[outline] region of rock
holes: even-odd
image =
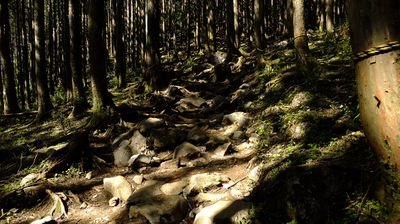
[[[189,104],[193,106],[198,108],[204,105],[206,105],[206,101],[204,99],[192,96],[188,97],[183,99],[186,104]]]
[[[135,130],[136,129],[131,129],[131,130],[118,136],[119,137],[115,138],[110,148],[114,151],[117,148],[121,145],[122,141],[127,140],[129,140],[133,134]]]
[[[31,222],[31,224],[50,224],[57,223],[56,221],[51,218],[51,216],[47,216],[39,220],[34,220],[36,221]]]
[[[175,140],[174,138],[170,136],[169,131],[165,129],[152,129],[149,137],[150,141],[154,146],[154,147],[164,149],[162,148],[166,148],[175,144]]]
[[[180,181],[176,181],[178,182],[167,183],[162,185],[160,190],[166,195],[180,195],[178,194],[182,193],[184,187],[184,183]]]
[[[264,166],[260,165],[258,165],[249,172],[248,177],[251,180],[257,183],[259,182],[261,178],[264,171]]]
[[[166,127],[166,124],[164,120],[163,119],[155,118],[148,118],[140,123],[139,128],[140,133],[145,134],[143,133],[148,133],[151,129],[156,128],[161,128]]]
[[[136,175],[133,177],[133,181],[137,184],[139,185],[142,184],[144,178],[143,175]]]
[[[213,98],[211,105],[211,107],[214,111],[216,110],[223,109],[223,106],[229,103],[229,101],[224,97],[220,95],[217,95],[217,96]]]
[[[182,96],[183,94],[181,90],[175,86],[174,85],[170,85],[164,92],[164,96],[167,97],[173,98],[174,97],[178,96]]]
[[[226,224],[230,223],[234,224],[239,223],[245,218],[247,218],[248,210],[251,209],[251,203],[239,200],[240,201],[220,201],[208,207],[203,208],[195,217],[194,224],[205,224],[222,223]]]
[[[229,182],[229,177],[225,175],[217,173],[208,174],[204,173],[205,174],[199,174],[195,175],[190,178],[189,185],[185,187],[184,192],[183,190],[184,195],[189,195],[192,191],[197,192],[203,192],[207,190],[207,188],[220,185],[223,183]]]
[[[231,138],[235,140],[242,141],[246,140],[247,136],[246,135],[243,131],[235,131],[232,136]]]
[[[189,167],[201,167],[207,164],[207,160],[205,158],[201,157],[199,158],[198,158],[188,162],[187,165]]]
[[[235,112],[228,115],[226,115],[223,117],[222,124],[225,125],[236,124],[240,127],[244,127],[248,125],[250,123],[250,119],[249,119],[247,114],[243,112]]]
[[[200,152],[200,151],[197,147],[192,144],[188,142],[185,142],[175,148],[173,157],[174,159],[183,157],[188,156],[194,155],[195,154],[199,154]]]
[[[276,116],[276,115],[284,113],[287,111],[287,108],[285,108],[281,106],[272,106],[274,107],[269,107],[264,110],[261,114],[262,117],[265,118]]]
[[[179,158],[175,159],[174,159],[166,161],[161,163],[160,168],[165,169],[177,169],[179,166]]]
[[[127,202],[128,198],[132,195],[132,188],[128,181],[123,177],[121,176],[115,176],[117,177],[108,178],[104,178],[103,183],[104,190],[108,193],[114,197],[118,197],[120,199]]]
[[[114,164],[119,167],[124,167],[128,166],[128,162],[132,155],[131,149],[129,147],[130,142],[127,140],[125,140],[121,142],[121,144],[113,151],[114,159]]]
[[[137,130],[136,130],[133,135],[130,139],[130,146],[129,144],[132,154],[132,155],[139,154],[140,154],[146,150],[147,148],[146,138]]]
[[[153,197],[155,196],[162,195],[163,194],[161,190],[160,191],[161,186],[165,183],[165,181],[151,180],[147,180],[144,184],[131,195],[127,201],[127,204],[132,204],[130,205],[143,203],[149,200],[149,197]]]
[[[114,207],[114,206],[118,205],[119,201],[119,198],[117,197],[112,197],[109,201],[109,205],[110,207]]]
[[[212,136],[205,144],[207,148],[214,147],[218,145],[219,145],[229,142],[229,139],[223,137],[217,136]]]
[[[221,194],[204,193],[200,192],[195,198],[198,203],[209,201],[214,202],[218,201],[226,197],[227,197],[227,193]]]
[[[219,51],[215,52],[212,56],[212,63],[215,65],[220,64],[224,62],[227,56],[227,53]]]
[[[133,206],[129,207],[129,218],[134,219],[137,221],[143,221],[139,223],[144,223],[146,221],[152,224],[173,223],[179,223],[183,220],[187,213],[188,207],[188,203],[183,197],[179,196],[172,196],[158,195],[160,196],[150,198],[146,201],[140,204]]]
[[[311,101],[311,96],[305,92],[299,92],[294,96],[292,100],[291,105],[292,108],[296,108],[300,106],[305,105]]]
[[[218,157],[222,157],[226,155],[226,153],[229,149],[231,145],[231,143],[229,142],[217,147],[214,152],[214,154]]]
[[[305,138],[307,133],[308,124],[304,122],[300,122],[302,123],[294,124],[287,129],[286,131],[286,135],[290,138],[294,139],[295,140],[300,140]]]
[[[196,126],[188,133],[187,138],[188,141],[197,142],[202,142],[207,141],[208,137],[207,136],[203,130],[197,126]]]
[[[138,168],[150,165],[153,162],[152,157],[152,156],[141,154],[137,155],[134,155],[129,159],[128,164],[129,167],[133,167]]]
[[[186,130],[178,129],[180,128],[172,128],[169,132],[169,137],[175,141],[175,144],[180,144],[184,142],[186,140],[188,133]]]
[[[32,174],[29,174],[22,179],[20,183],[21,187],[22,186],[35,179],[40,175],[35,173],[34,173],[30,173]]]

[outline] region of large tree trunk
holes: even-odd
[[[146,19],[146,30],[146,38],[145,61],[145,75],[144,80],[146,84],[146,88],[151,92],[153,91],[160,90],[161,86],[160,80],[161,70],[161,66],[159,46],[159,0],[148,0],[146,6],[146,13],[145,11]]]
[[[115,15],[116,19],[116,33],[115,38],[116,42],[115,47],[116,45],[115,54],[115,74],[118,79],[118,88],[122,88],[126,86],[126,76],[125,49],[123,37],[124,31],[124,22],[123,18],[124,0],[116,0],[116,11]]]
[[[215,14],[215,7],[216,9],[215,1],[208,1],[207,4],[207,13],[208,11],[207,20],[207,24],[208,46],[210,53],[211,56],[216,50],[216,33]]]
[[[47,84],[46,61],[45,55],[44,20],[44,1],[40,0],[34,0],[34,19],[35,41],[35,68],[37,88],[38,100],[38,107],[37,122],[42,118],[42,116],[53,108],[52,104],[50,100],[49,90]]]
[[[14,69],[13,64],[11,59],[10,44],[10,28],[9,19],[8,0],[2,0],[0,3],[0,51],[2,62],[3,67],[4,65],[5,79],[5,90],[4,113],[15,113],[20,112],[20,107],[19,109],[16,93],[16,88],[14,78]]]
[[[262,32],[262,26],[264,17],[263,14],[264,16],[262,5],[263,7],[263,0],[254,0],[254,37],[256,44],[258,48],[263,49],[265,48],[265,40],[264,36]]]
[[[104,28],[104,0],[90,0],[89,5],[88,37],[89,43],[89,53],[90,75],[93,100],[93,113],[91,119],[87,125],[87,128],[95,127],[103,123],[107,117],[106,105],[116,109],[115,105],[112,100],[107,88],[106,75],[104,37],[102,33]]]
[[[227,31],[226,42],[228,51],[227,54],[226,62],[228,62],[232,61],[232,59],[233,55],[240,54],[239,50],[238,49],[235,45],[235,22],[234,9],[233,0],[227,0],[226,3],[226,23]]]
[[[75,116],[79,114],[85,110],[89,107],[86,97],[82,79],[82,49],[81,45],[82,39],[81,31],[82,27],[81,17],[80,2],[79,0],[69,0],[69,15],[70,53],[70,62],[72,79],[73,95],[73,109],[70,116]]]
[[[24,73],[24,92],[26,101],[26,105],[27,109],[30,109],[31,105],[31,93],[30,89],[29,68],[29,60],[28,55],[29,57],[28,44],[28,36],[25,21],[25,0],[21,0],[21,7],[22,14],[21,12],[22,20],[22,27],[23,47],[23,68],[22,72]]]
[[[366,135],[374,151],[380,162],[382,170],[383,184],[379,184],[381,187],[379,196],[381,201],[386,201],[389,211],[389,219],[387,223],[399,223],[400,219],[400,194],[397,187],[400,183],[400,106],[400,71],[399,50],[391,48],[362,58],[357,58],[355,66],[357,86],[359,100],[361,120]],[[356,54],[372,48],[387,44],[394,41],[400,41],[400,4],[396,1],[366,0],[351,0],[349,6],[349,15],[350,31],[353,53]]]

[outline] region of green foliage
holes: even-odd
[[[76,166],[76,164],[71,164],[69,168],[66,170],[62,172],[65,175],[69,177],[81,177],[79,176],[83,174],[82,173]]]

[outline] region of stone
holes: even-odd
[[[109,201],[109,205],[110,207],[114,207],[117,206],[119,202],[119,198],[117,197],[112,197]]]
[[[144,179],[143,175],[136,175],[133,177],[133,181],[137,184],[139,185],[142,184],[142,183]]]
[[[188,162],[187,165],[189,167],[201,167],[207,164],[207,160],[203,157],[199,157],[201,158],[198,158]]]
[[[193,142],[202,142],[207,141],[208,137],[207,136],[203,130],[197,126],[196,126],[189,132],[187,136],[187,140]]]
[[[145,154],[140,154],[138,155],[134,155],[129,159],[128,164],[129,167],[133,167],[138,168],[150,165],[150,164],[152,161],[152,156],[144,155]]]
[[[178,195],[182,193],[184,187],[184,183],[180,181],[176,181],[178,182],[167,183],[162,185],[160,190],[166,195]]]
[[[295,140],[300,140],[305,138],[307,133],[308,124],[304,122],[302,122],[300,123],[294,124],[287,129],[286,131],[286,135],[290,138],[294,139]]]
[[[288,109],[281,106],[272,106],[274,107],[269,107],[267,108],[262,112],[261,113],[262,118],[267,118],[275,116],[286,112],[287,110]]]
[[[178,159],[174,159],[166,161],[161,163],[160,168],[163,169],[177,169],[179,166],[179,159],[177,158]]]
[[[224,224],[233,223],[231,224],[241,223],[243,219],[247,218],[248,213],[251,208],[251,203],[239,200],[237,201],[219,201],[213,205],[204,208],[195,216],[194,224],[203,224],[224,223]]]
[[[193,106],[198,108],[207,103],[206,102],[204,99],[198,97],[190,96],[188,97],[183,99],[185,103],[193,105]]]
[[[134,205],[146,202],[149,198],[150,197],[158,196],[163,194],[161,190],[160,191],[161,186],[165,183],[165,181],[153,180],[147,180],[144,184],[131,195],[127,201],[127,205],[128,204]]]
[[[39,220],[34,220],[36,221],[31,222],[31,224],[53,224],[58,223],[54,220],[53,220],[51,216],[47,216]]]
[[[130,139],[130,147],[132,154],[132,155],[139,154],[140,154],[146,150],[147,148],[146,138],[137,130],[136,130],[133,135]]]
[[[212,202],[216,202],[226,197],[227,197],[227,193],[221,194],[204,193],[200,192],[195,198],[198,203],[209,201]]]
[[[251,119],[250,119],[248,114],[243,112],[235,112],[224,116],[222,122],[223,125],[229,125],[234,124],[238,127],[241,128],[246,127],[251,123]]]
[[[164,120],[163,119],[155,118],[148,118],[140,123],[139,128],[140,133],[145,134],[143,133],[148,133],[151,129],[156,128],[161,128],[166,127],[166,124]]]
[[[183,190],[184,195],[188,195],[192,192],[205,192],[209,187],[218,186],[223,184],[229,182],[229,177],[225,175],[219,173],[215,173],[209,174],[205,173],[203,174],[199,174],[195,175],[190,178],[189,185],[185,187],[184,192]]]
[[[218,145],[221,145],[228,142],[229,140],[228,138],[217,136],[212,136],[205,144],[207,148],[214,147]]]
[[[113,152],[114,160],[114,164],[119,167],[124,167],[128,166],[128,162],[132,155],[131,149],[129,147],[130,142],[127,140],[125,140],[121,142],[121,143]]]
[[[128,199],[132,194],[132,188],[128,181],[122,176],[115,176],[117,177],[105,178],[103,180],[103,186],[105,191],[114,197],[117,197],[123,201],[127,201]]]
[[[175,140],[174,138],[170,136],[169,131],[165,129],[152,129],[150,133],[149,141],[150,140],[154,147],[163,149],[173,145],[175,145]]]
[[[187,213],[188,207],[188,202],[181,196],[172,196],[160,195],[156,197],[151,197],[146,201],[142,203],[129,207],[129,218],[142,221],[139,223],[144,223],[143,221],[146,221],[152,224],[173,223],[180,223],[185,217]]]
[[[262,165],[258,165],[249,172],[248,177],[251,180],[257,183],[259,182],[262,176],[264,171],[264,167]]]
[[[235,131],[232,136],[231,138],[235,140],[242,141],[243,141],[247,138],[246,134],[242,131]]]
[[[311,96],[305,92],[299,92],[294,96],[292,100],[291,105],[292,108],[296,108],[300,106],[305,105],[311,101]]]
[[[231,143],[229,142],[217,147],[214,152],[214,153],[217,157],[221,157],[225,156],[227,152],[231,146]]]
[[[190,156],[195,154],[199,154],[200,152],[200,151],[197,147],[192,144],[188,142],[183,142],[183,143],[175,148],[173,157],[174,159],[183,157],[188,156]]]
[[[131,130],[127,132],[120,135],[116,138],[114,140],[112,143],[111,147],[110,147],[113,151],[121,145],[122,141],[127,140],[129,140],[133,134],[135,130],[136,129],[131,129]]]

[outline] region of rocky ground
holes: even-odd
[[[125,111],[94,132],[80,129],[88,118],[89,113],[77,119],[67,118],[71,108],[62,106],[53,115],[57,120],[36,126],[23,125],[29,118],[2,118],[1,139],[6,147],[2,147],[1,178],[1,223],[249,223],[304,223],[353,223],[367,221],[379,223],[385,220],[384,205],[380,205],[369,192],[378,178],[374,160],[367,146],[359,122],[355,87],[351,62],[326,54],[326,40],[315,38],[313,54],[320,58],[321,68],[316,69],[314,75],[305,75],[298,72],[294,66],[293,48],[286,42],[275,43],[265,52],[250,54],[225,67],[204,64],[200,56],[169,67],[171,84],[166,90],[155,94],[139,94],[135,84],[122,91],[113,93],[118,106]],[[347,42],[346,35],[332,40],[337,47]],[[337,48],[331,50],[333,55],[337,54]]]

